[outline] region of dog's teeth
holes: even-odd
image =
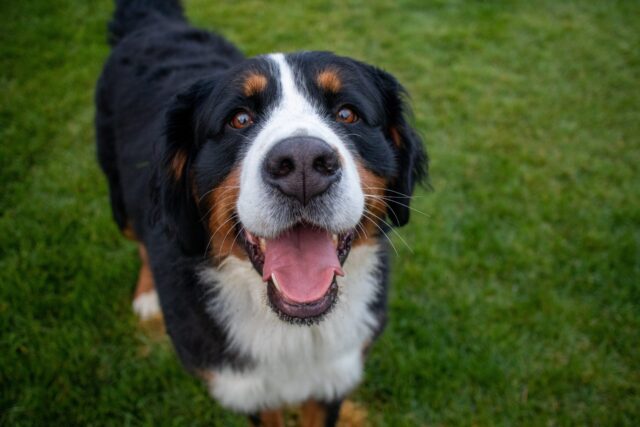
[[[245,234],[247,239],[251,244],[255,244],[256,240],[255,236],[247,230],[245,228]]]
[[[260,238],[259,240],[259,244],[260,248],[263,253],[266,251],[266,240],[264,238]]]
[[[274,274],[272,274],[271,277],[271,279],[276,289],[280,292],[281,290],[279,285]]]
[[[338,244],[338,238],[337,234],[332,234],[332,238],[334,246],[337,248]]]

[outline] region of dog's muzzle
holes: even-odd
[[[263,163],[262,174],[263,180],[270,186],[276,189],[286,196],[297,199],[303,206],[307,205],[312,199],[325,193],[332,185],[340,179],[341,173],[340,159],[336,151],[320,138],[301,136],[287,138],[279,142],[269,150]]]

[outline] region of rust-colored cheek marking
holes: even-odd
[[[360,160],[356,161],[362,189],[365,196],[365,213],[356,229],[357,231],[354,245],[375,243],[373,239],[381,233],[380,229],[384,220],[386,213],[386,202],[384,199],[387,183],[385,179],[376,175],[365,167]]]
[[[208,223],[210,236],[209,252],[214,261],[220,262],[230,255],[234,255],[242,259],[247,259],[246,253],[239,242],[239,238],[237,235],[236,222],[233,218],[234,211],[239,195],[239,169],[235,168],[217,188],[213,190],[208,198],[208,207],[209,211]]]
[[[342,82],[338,73],[335,69],[328,68],[324,70],[318,74],[316,82],[319,87],[325,91],[335,93],[339,92],[342,86]]]
[[[258,94],[262,92],[266,89],[268,82],[267,77],[261,74],[257,73],[250,73],[245,79],[243,85],[243,92],[245,96],[249,97]]]
[[[173,157],[170,164],[170,168],[172,172],[175,179],[178,180],[182,178],[182,175],[187,162],[187,155],[183,150],[178,150]]]

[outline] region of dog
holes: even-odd
[[[187,370],[204,380],[211,394],[222,406],[247,415],[254,425],[283,425],[282,408],[300,404],[303,425],[335,426],[343,400],[361,381],[366,351],[385,326],[389,268],[386,232],[409,221],[411,195],[417,183],[427,178],[428,160],[419,135],[408,123],[404,89],[391,74],[367,64],[327,52],[277,53],[248,58],[221,36],[189,26],[180,3],[175,0],[118,0],[108,33],[112,49],[96,88],[96,132],[98,161],[107,178],[113,218],[124,235],[138,241],[142,265],[132,307],[142,320],[161,315],[178,357]]]

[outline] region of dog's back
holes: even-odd
[[[118,0],[113,19],[109,26],[109,41],[113,48],[97,85],[96,98],[96,128],[99,163],[108,177],[113,216],[121,230],[132,231],[141,239],[146,230],[142,223],[148,209],[148,185],[155,145],[163,136],[164,115],[169,103],[185,88],[204,76],[211,77],[244,59],[243,55],[231,44],[218,35],[191,27],[184,19],[181,4],[176,0]],[[122,191],[123,182],[127,187],[127,191]]]

